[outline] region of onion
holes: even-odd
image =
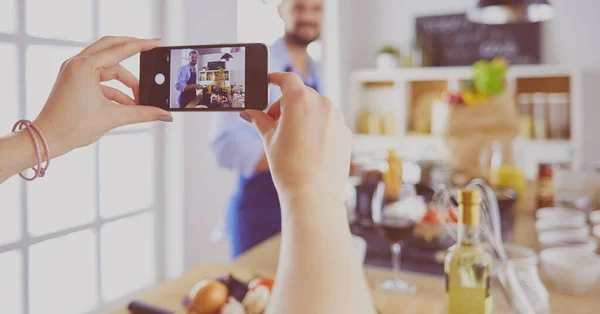
[[[216,280],[209,279],[200,282],[193,287],[190,294],[190,303],[188,307],[188,311],[198,314],[211,314],[218,313],[228,300],[228,290],[226,285]]]

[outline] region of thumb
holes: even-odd
[[[257,110],[246,110],[240,113],[240,117],[249,122],[253,124],[263,138],[276,129],[276,122],[272,117],[265,113],[261,111]]]
[[[120,107],[122,115],[122,119],[121,124],[124,125],[149,122],[160,120],[166,122],[172,122],[173,119],[170,113],[164,110],[157,107],[150,106],[136,105],[125,106],[121,105]]]

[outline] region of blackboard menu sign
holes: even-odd
[[[453,14],[449,15],[416,17],[416,30],[418,39],[428,60],[428,66],[469,66],[481,59],[491,59],[497,56],[504,56],[510,64],[537,64],[541,63],[540,23],[534,23],[495,25],[476,24],[468,21],[465,14]]]

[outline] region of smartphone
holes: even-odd
[[[269,62],[269,50],[264,44],[252,43],[245,44],[232,44],[158,47],[149,51],[142,52],[140,56],[140,83],[139,98],[140,104],[159,107],[169,111],[241,111],[247,109],[265,110],[269,102],[268,84]]]

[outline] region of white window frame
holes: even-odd
[[[110,302],[103,302],[102,291],[100,229],[105,225],[114,221],[151,212],[154,218],[154,226],[155,276],[156,280],[152,285],[177,277],[183,272],[183,205],[181,188],[184,172],[167,169],[168,165],[179,164],[177,159],[182,157],[182,142],[166,140],[183,133],[181,127],[168,128],[163,124],[155,124],[148,129],[123,129],[110,132],[108,136],[116,136],[124,134],[151,134],[154,140],[155,168],[154,201],[153,206],[107,219],[101,218],[99,200],[97,196],[95,218],[93,222],[39,236],[30,236],[28,229],[27,181],[23,180],[20,184],[20,197],[21,239],[12,243],[0,245],[0,254],[15,250],[21,254],[22,266],[21,278],[22,282],[22,305],[23,313],[29,313],[29,250],[32,245],[84,230],[91,230],[96,233],[97,293],[98,306],[89,313],[102,313],[122,304],[151,287],[148,286]],[[41,45],[84,48],[91,42],[41,38],[26,34],[26,1],[15,0],[17,21],[17,27],[14,33],[0,33],[0,43],[11,43],[16,45],[18,53],[17,68],[23,70],[26,66],[26,50],[31,45]],[[153,27],[153,37],[160,38],[167,32],[172,32],[172,27],[166,27],[164,22],[179,13],[171,10],[176,10],[168,0],[154,0],[154,5],[152,21]],[[27,102],[26,83],[27,79],[25,71],[17,71],[18,89],[18,104],[9,104],[19,106],[18,113],[20,117],[31,116],[38,113],[26,112]],[[99,30],[99,4],[101,0],[92,0],[93,13],[92,17],[93,38],[98,38]],[[99,142],[95,143],[96,181],[100,180]],[[96,195],[99,195],[99,181],[96,185]]]

